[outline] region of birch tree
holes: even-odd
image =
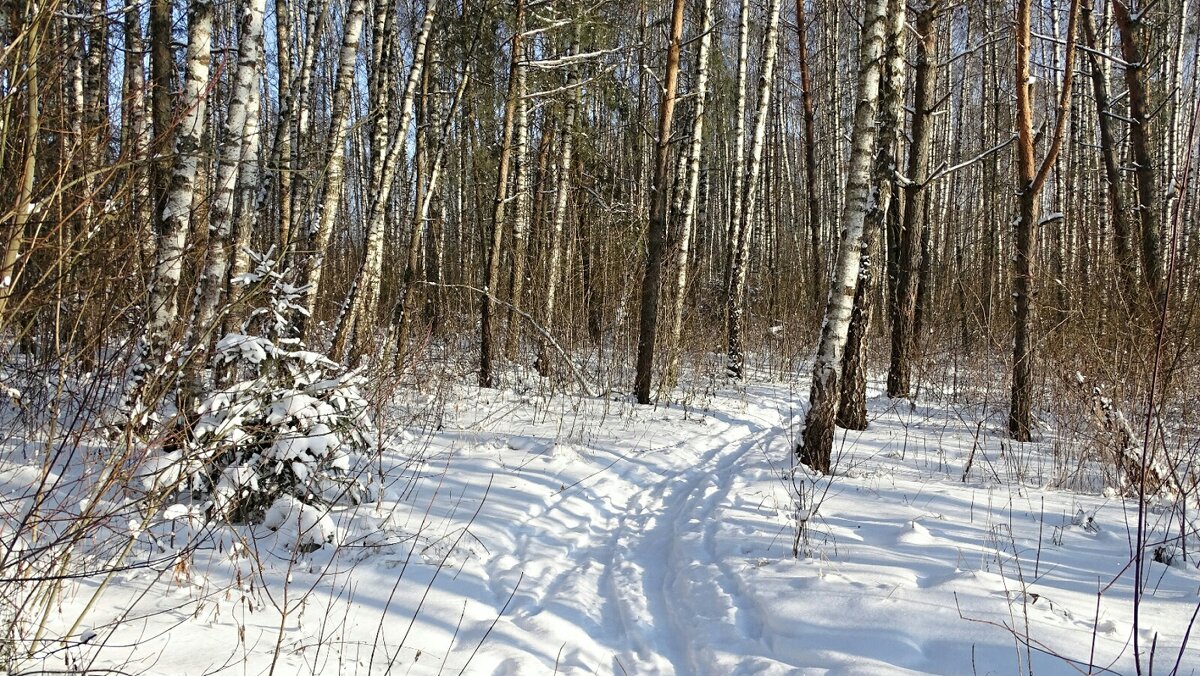
[[[322,196],[316,220],[306,239],[308,250],[303,262],[302,277],[305,294],[303,302],[306,316],[298,319],[302,335],[311,340],[313,323],[307,320],[316,311],[324,264],[341,200],[344,180],[345,153],[344,146],[350,123],[350,101],[355,75],[357,56],[366,7],[366,0],[351,0],[348,8],[332,99],[328,157],[325,168]]]
[[[747,162],[743,196],[740,200],[735,236],[731,239],[732,253],[729,273],[727,317],[727,372],[730,377],[740,379],[744,374],[744,357],[742,345],[742,321],[749,255],[756,213],[759,181],[762,170],[763,149],[765,142],[776,56],[780,6],[780,0],[770,0],[767,30],[764,47],[763,67],[760,74],[757,106],[750,153]]]
[[[492,232],[488,250],[483,291],[480,303],[481,328],[479,382],[481,387],[493,387],[494,299],[493,294],[499,293],[501,247],[503,240],[504,225],[517,105],[519,98],[525,94],[521,89],[524,79],[520,74],[523,68],[525,11],[525,0],[515,0],[514,33],[511,42],[509,77],[494,204],[492,218]]]
[[[818,472],[832,472],[832,452],[834,429],[840,398],[841,365],[859,272],[862,239],[871,187],[871,169],[876,132],[875,126],[887,30],[888,0],[866,0],[859,49],[859,70],[848,177],[845,188],[844,208],[841,217],[841,235],[838,257],[817,349],[804,428],[796,452],[801,462]]]

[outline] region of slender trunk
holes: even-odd
[[[6,315],[10,299],[17,282],[17,263],[25,237],[25,230],[34,209],[33,196],[38,158],[37,153],[41,126],[40,109],[42,104],[38,68],[38,61],[42,39],[39,21],[31,19],[32,24],[28,29],[26,58],[24,72],[26,104],[24,158],[20,178],[17,201],[14,207],[12,224],[7,236],[0,271],[0,331],[7,329],[12,323]]]
[[[813,86],[810,73],[807,40],[807,20],[804,5],[806,0],[797,0],[796,5],[799,63],[801,82],[801,100],[803,113],[805,172],[805,201],[808,224],[812,302],[816,305],[820,304],[822,291],[826,288],[825,273],[826,266],[821,244],[821,216],[816,159],[816,127],[813,97]]]
[[[437,0],[429,0],[416,44],[402,102],[399,123],[392,133],[384,113],[388,105],[385,93],[390,85],[386,76],[380,77],[376,83],[374,110],[380,115],[372,142],[376,153],[372,192],[367,221],[366,252],[355,285],[356,290],[348,312],[335,331],[333,354],[349,356],[352,360],[362,355],[362,350],[369,348],[369,340],[378,306],[383,263],[386,215],[396,174],[402,164],[401,155],[407,147],[408,129],[414,113],[417,86],[424,73],[428,40],[436,10]],[[394,31],[394,21],[388,20],[388,32]],[[396,44],[396,36],[392,35],[384,40]],[[377,67],[384,70],[382,62]],[[391,142],[386,141],[391,132]]]
[[[700,43],[698,49],[696,65],[696,83],[693,91],[695,99],[686,176],[682,213],[676,216],[676,222],[680,223],[678,247],[675,253],[676,261],[675,297],[672,309],[669,345],[669,358],[665,378],[665,389],[672,387],[678,378],[684,305],[688,286],[689,265],[692,231],[695,226],[698,198],[700,169],[703,146],[703,132],[708,79],[708,64],[712,42],[713,14],[713,0],[704,1]]]
[[[887,382],[888,397],[909,397],[910,388],[913,334],[919,276],[919,256],[922,233],[926,226],[924,216],[929,170],[936,71],[936,36],[935,25],[937,6],[935,2],[923,7],[916,20],[917,45],[911,142],[906,172],[908,181],[904,188],[904,200],[899,229],[894,238],[896,242],[895,257],[891,264],[895,272],[891,303],[891,352]]]
[[[244,4],[239,31],[238,65],[233,84],[233,89],[222,138],[215,186],[210,200],[206,260],[198,283],[192,328],[201,334],[194,339],[196,347],[206,348],[215,338],[211,329],[227,283],[236,189],[250,143],[258,145],[258,133],[249,136],[247,126],[257,127],[258,110],[249,108],[258,86],[258,66],[263,54],[263,22],[266,0],[248,0]],[[249,123],[248,118],[255,118],[255,122]]]
[[[1018,0],[1016,20],[1016,60],[1017,104],[1016,115],[1017,129],[1018,211],[1015,225],[1013,293],[1014,309],[1014,330],[1010,412],[1008,424],[1010,436],[1018,442],[1030,441],[1032,434],[1032,376],[1033,274],[1040,194],[1061,147],[1062,135],[1068,113],[1075,55],[1074,47],[1078,14],[1079,0],[1072,0],[1067,35],[1065,72],[1057,110],[1057,118],[1047,153],[1039,168],[1036,163],[1034,153],[1033,111],[1030,72],[1030,0]]]
[[[1119,279],[1125,306],[1131,313],[1137,307],[1140,294],[1137,279],[1137,261],[1132,249],[1129,226],[1126,216],[1126,207],[1121,186],[1121,166],[1118,154],[1118,141],[1112,125],[1111,101],[1106,71],[1096,53],[1098,45],[1095,21],[1090,3],[1082,8],[1084,36],[1088,50],[1090,72],[1097,109],[1097,123],[1110,217],[1112,224]]]
[[[161,226],[158,236],[156,267],[148,304],[149,320],[146,336],[131,384],[132,390],[130,399],[135,405],[149,409],[155,407],[162,390],[146,392],[144,378],[149,369],[164,363],[178,316],[178,289],[183,266],[184,245],[191,226],[192,208],[202,151],[202,139],[207,115],[213,15],[211,0],[190,0],[184,95],[181,105],[182,115],[175,133],[174,167],[159,219]],[[140,416],[144,411],[134,409],[134,416]]]
[[[144,66],[144,41],[142,36],[140,12],[136,11],[137,3],[130,0],[125,6],[124,29],[125,66],[124,127],[125,136],[122,142],[122,148],[127,154],[131,167],[129,171],[129,215],[132,226],[137,230],[138,251],[144,262],[141,269],[149,269],[154,258],[154,234],[148,163],[151,140],[146,118],[146,88]]]
[[[530,166],[528,150],[529,117],[528,104],[523,94],[526,90],[526,72],[523,68],[518,71],[518,91],[522,93],[517,102],[514,149],[516,170],[514,182],[514,212],[512,238],[512,263],[510,279],[511,298],[507,321],[506,351],[510,359],[515,356],[520,334],[518,316],[523,306],[524,283],[530,212],[529,179]]]
[[[494,386],[493,367],[494,318],[494,305],[493,294],[499,294],[501,248],[502,248],[509,173],[510,169],[517,100],[523,93],[520,89],[523,79],[520,74],[523,59],[525,0],[515,0],[514,34],[512,38],[508,88],[492,222],[492,231],[488,251],[486,274],[481,301],[481,336],[479,382],[480,386],[490,388]]]
[[[764,61],[760,78],[757,108],[751,150],[746,170],[745,196],[741,201],[729,277],[729,291],[727,301],[727,375],[738,380],[744,376],[744,356],[742,348],[742,318],[745,308],[745,294],[749,253],[752,240],[759,184],[773,81],[773,72],[778,43],[777,39],[780,9],[780,0],[771,0],[764,53]]]
[[[152,82],[151,95],[153,144],[150,155],[157,159],[151,169],[151,185],[154,202],[153,212],[155,232],[161,229],[161,223],[157,221],[169,186],[171,169],[170,154],[165,150],[173,147],[173,99],[176,94],[174,87],[176,66],[172,50],[172,0],[150,0],[149,27],[151,47],[151,76]]]
[[[751,9],[749,0],[740,0],[739,33],[736,87],[737,93],[734,129],[733,170],[731,196],[731,206],[726,231],[727,250],[724,269],[725,277],[725,300],[728,306],[731,290],[735,251],[735,243],[743,209],[745,148],[746,128],[745,122],[748,91],[748,49],[750,29],[750,15]]]
[[[573,157],[574,130],[579,103],[578,70],[573,66],[568,70],[566,85],[568,91],[562,126],[562,139],[557,174],[555,198],[551,220],[547,275],[543,314],[543,325],[547,331],[554,332],[558,290],[563,258],[563,234],[566,221]],[[545,340],[540,340],[536,367],[542,375],[549,376],[552,372],[549,350]],[[567,50],[568,55],[575,53],[576,45],[573,38]]]
[[[834,429],[840,398],[841,363],[851,316],[861,257],[861,244],[870,190],[872,159],[876,131],[875,126],[887,26],[888,0],[866,0],[860,41],[857,97],[852,134],[850,162],[845,191],[844,209],[841,218],[842,232],[837,264],[814,363],[809,406],[801,439],[795,451],[801,462],[820,473],[832,472],[832,452]]]
[[[332,100],[330,131],[328,143],[329,153],[323,184],[323,193],[316,221],[307,238],[308,248],[304,261],[302,278],[305,289],[303,304],[305,312],[297,321],[301,335],[310,341],[316,324],[311,318],[316,311],[325,260],[341,201],[344,184],[345,143],[350,124],[350,99],[354,82],[358,50],[366,7],[366,0],[350,0]]]
[[[860,268],[854,298],[854,306],[847,332],[847,340],[842,363],[842,378],[837,424],[848,429],[862,430],[867,428],[866,399],[866,366],[867,336],[873,311],[874,285],[875,281],[874,262],[877,257],[877,241],[886,226],[894,200],[897,153],[902,135],[905,94],[905,6],[902,0],[889,0],[887,27],[886,65],[881,87],[877,145],[874,168],[875,197],[866,218],[861,246]],[[918,48],[918,63],[922,52]],[[918,34],[922,25],[918,20]]]
[[[673,4],[666,64],[665,83],[660,105],[654,181],[649,226],[646,265],[640,296],[639,331],[635,384],[635,393],[639,404],[649,404],[653,377],[653,366],[661,289],[662,265],[664,256],[668,215],[670,166],[670,139],[676,99],[684,14],[685,0],[674,0]]]
[[[1163,275],[1161,237],[1158,220],[1158,201],[1164,197],[1158,193],[1156,181],[1156,158],[1152,148],[1148,97],[1142,74],[1148,65],[1137,41],[1137,25],[1131,15],[1130,10],[1123,2],[1115,1],[1111,3],[1119,36],[1124,69],[1125,82],[1129,97],[1130,141],[1133,156],[1137,203],[1133,207],[1138,216],[1141,230],[1141,252],[1144,283],[1151,302],[1150,307],[1161,304],[1163,291],[1162,279]]]

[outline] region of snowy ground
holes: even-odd
[[[118,573],[76,634],[87,646],[48,647],[39,668],[54,669],[91,660],[131,673],[340,674],[1044,674],[1133,672],[1130,540],[1136,514],[1118,499],[1051,488],[1063,469],[1038,446],[1011,447],[976,407],[894,405],[880,396],[871,400],[871,429],[839,436],[839,475],[831,482],[792,474],[790,451],[806,387],[757,385],[695,396],[691,407],[637,407],[626,400],[483,391],[460,386],[423,399],[411,395],[395,419],[418,421],[396,438],[382,465],[391,483],[384,501],[333,513],[342,547],[293,554],[294,532],[256,529],[202,533],[203,545],[190,559]],[[1143,650],[1155,644],[1154,669],[1166,674],[1179,660],[1181,674],[1200,672],[1200,643],[1179,649],[1200,601],[1200,570],[1176,557],[1174,566],[1149,561],[1139,630]],[[57,630],[64,633],[104,578],[85,579],[60,605]],[[1165,512],[1153,512],[1153,539],[1178,528]],[[185,516],[172,514],[180,542],[192,536]],[[795,522],[811,514],[798,541]],[[169,551],[168,537],[146,550]],[[964,482],[963,466],[973,451],[972,470]]]

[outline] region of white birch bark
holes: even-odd
[[[308,250],[303,258],[302,285],[306,287],[303,304],[307,316],[297,319],[302,336],[310,340],[313,323],[309,321],[316,308],[326,254],[341,201],[344,184],[345,142],[350,126],[350,97],[354,82],[358,51],[366,7],[366,0],[350,0],[332,99],[330,132],[328,140],[329,155],[325,170],[322,196],[315,223],[306,238]]]
[[[573,65],[568,72],[566,85],[568,99],[565,108],[562,129],[562,143],[557,171],[556,190],[550,228],[549,257],[543,314],[543,325],[548,332],[553,332],[559,282],[562,266],[563,234],[568,204],[573,156],[573,135],[579,102],[578,71]],[[551,374],[549,346],[545,340],[539,343],[537,366],[541,374],[547,376]],[[568,56],[574,54],[576,46],[573,42],[568,48]]]
[[[857,99],[852,132],[851,153],[845,191],[845,204],[841,218],[841,240],[824,321],[814,361],[810,400],[801,441],[796,450],[802,462],[817,471],[827,473],[832,469],[832,451],[834,427],[840,395],[839,383],[842,358],[852,311],[860,264],[860,245],[869,204],[872,157],[876,132],[875,121],[878,104],[886,26],[887,0],[867,0],[860,42]]]
[[[740,209],[734,213],[737,220],[734,236],[731,240],[732,249],[727,306],[728,325],[727,338],[727,372],[730,377],[739,378],[743,377],[744,363],[741,339],[747,269],[758,195],[758,187],[766,135],[774,68],[777,53],[780,0],[770,0],[764,59],[760,79],[756,114],[750,153],[747,162],[743,197],[739,200],[735,196],[735,205],[740,201]],[[735,174],[735,187],[740,179],[742,171]]]
[[[678,247],[675,253],[676,261],[675,297],[672,309],[670,331],[670,346],[666,376],[667,382],[673,384],[678,377],[683,313],[688,282],[692,231],[695,225],[699,188],[699,181],[708,77],[708,64],[712,41],[713,15],[713,0],[704,0],[700,43],[698,48],[696,82],[694,93],[695,100],[689,149],[687,157],[687,169],[679,233]]]
[[[234,79],[231,100],[225,123],[215,184],[209,208],[208,239],[205,263],[198,285],[193,324],[197,345],[205,346],[212,340],[211,329],[227,282],[236,190],[249,146],[258,144],[258,133],[248,134],[248,127],[253,126],[256,133],[258,111],[249,107],[258,87],[258,65],[263,56],[263,18],[266,0],[247,0],[243,6],[239,31],[238,66]]]
[[[355,290],[347,311],[335,331],[334,353],[357,356],[369,331],[372,317],[376,314],[379,303],[386,224],[386,212],[398,169],[402,166],[401,155],[407,148],[408,129],[413,117],[417,87],[423,72],[428,41],[437,6],[437,0],[429,0],[416,43],[401,105],[400,118],[389,143],[385,143],[377,136],[378,148],[387,150],[379,160],[379,171],[372,195],[367,223],[366,252],[355,286]],[[390,131],[386,124],[376,128],[376,134],[386,138]]]
[[[201,141],[207,116],[213,9],[211,0],[191,0],[190,7],[188,47],[185,64],[185,86],[181,117],[175,136],[174,165],[161,217],[162,228],[159,234],[156,269],[150,296],[149,358],[157,360],[163,357],[171,329],[178,316],[178,287],[181,273],[184,244],[191,225],[191,209],[200,159]]]

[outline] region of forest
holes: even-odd
[[[253,0],[0,0],[0,674],[385,673],[578,674],[1191,673],[1200,667],[1200,353],[1200,8],[1191,0]]]

